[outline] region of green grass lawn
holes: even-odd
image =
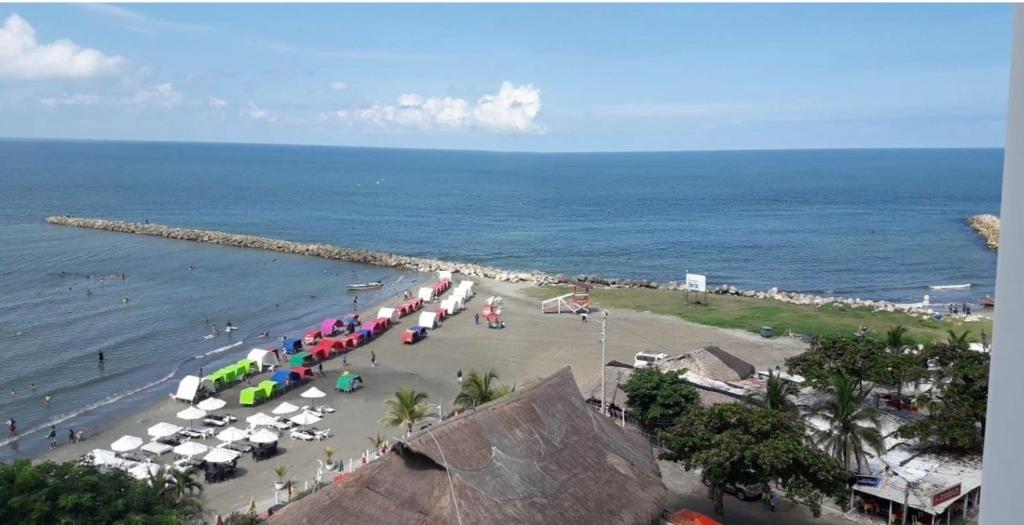
[[[868,308],[853,308],[836,305],[819,307],[794,305],[772,300],[710,294],[706,295],[706,304],[687,304],[686,293],[663,290],[594,288],[591,300],[599,306],[612,310],[618,308],[678,316],[694,323],[726,328],[734,328],[758,332],[762,326],[772,326],[776,335],[789,333],[827,335],[851,335],[863,324],[873,333],[882,335],[889,326],[902,325],[909,331],[909,336],[919,343],[946,338],[947,330],[970,330],[972,340],[978,340],[982,331],[990,335],[992,331],[992,322],[988,320],[974,322],[952,321],[939,322],[899,312],[875,312]],[[570,289],[563,287],[534,287],[523,289],[525,295],[539,299],[545,299],[568,293]]]

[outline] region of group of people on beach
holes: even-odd
[[[963,313],[963,314],[968,316],[972,314],[971,308],[969,304],[964,302],[960,305],[955,304],[957,303],[947,304],[947,312],[952,315]]]

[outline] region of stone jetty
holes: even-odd
[[[994,250],[998,249],[1000,229],[1000,219],[996,216],[989,214],[982,214],[971,217],[968,221],[968,225],[973,229],[985,240],[987,247]]]
[[[163,225],[65,216],[52,216],[45,219],[48,224],[124,233],[147,235],[172,239],[278,252],[427,273],[446,270],[470,277],[486,278],[504,282],[532,283],[539,286],[565,284],[580,281],[607,288],[643,288],[685,292],[685,284],[674,281],[663,283],[647,280],[603,278],[591,275],[553,275],[538,271],[516,271],[475,264],[416,257],[315,243],[302,243],[258,236],[228,233],[217,231],[177,228]],[[744,290],[726,284],[708,290],[708,293],[772,300],[797,305],[814,306],[839,305],[856,308],[864,307],[879,311],[899,311],[918,314],[930,314],[934,312],[925,304],[902,304],[865,299],[814,295],[795,292],[787,292],[774,288],[764,291]]]

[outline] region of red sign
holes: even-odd
[[[939,491],[932,496],[932,507],[936,507],[942,503],[960,496],[961,492],[961,485],[959,482],[958,484],[949,488]]]

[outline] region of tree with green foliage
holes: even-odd
[[[815,516],[820,516],[822,499],[828,496],[844,507],[847,501],[848,473],[836,460],[810,444],[799,420],[777,411],[761,409],[747,404],[717,404],[709,408],[698,407],[686,412],[676,426],[660,434],[663,446],[667,451],[660,458],[680,462],[686,470],[700,468],[711,486],[716,512],[724,516],[723,488],[726,483],[751,484],[774,482],[786,492],[787,497],[807,505]]]
[[[794,415],[798,413],[797,405],[789,398],[795,395],[797,390],[794,384],[782,378],[780,374],[770,371],[765,386],[765,392],[757,394],[754,398],[754,402],[761,405],[765,408],[787,414]]]
[[[174,524],[187,523],[200,515],[201,511],[198,500],[189,494],[187,487],[180,496],[177,489],[169,490],[163,482],[156,485],[134,479],[122,471],[101,472],[94,467],[71,462],[62,463],[46,462],[34,464],[27,460],[20,460],[9,464],[0,464],[0,523],[41,524]]]
[[[946,341],[928,345],[922,354],[933,366],[932,379],[934,384],[931,395],[919,396],[918,403],[924,407],[927,413],[926,417],[904,424],[899,431],[899,435],[906,438],[915,438],[929,448],[939,451],[958,453],[971,453],[980,452],[983,446],[986,420],[990,353],[970,350],[966,332],[958,334],[951,331]]]
[[[461,384],[460,391],[454,400],[454,405],[461,410],[468,410],[505,396],[514,391],[515,387],[500,386],[495,383],[499,378],[495,370],[492,369],[483,374],[476,371],[471,371]]]
[[[813,431],[815,443],[839,461],[845,468],[849,468],[851,458],[856,462],[858,473],[866,462],[866,451],[880,453],[885,448],[879,429],[878,415],[874,408],[866,406],[864,401],[870,391],[859,389],[851,378],[838,374],[833,377],[828,389],[828,399],[812,409],[811,414],[825,420],[827,428]]]
[[[698,400],[698,395],[696,390],[679,378],[679,372],[675,371],[663,373],[655,367],[646,367],[634,371],[628,380],[620,386],[627,396],[626,404],[630,412],[646,426],[673,422],[695,406]]]
[[[394,397],[385,401],[389,408],[389,412],[381,419],[382,423],[390,427],[406,427],[407,431],[411,433],[415,423],[433,415],[430,411],[430,407],[424,402],[429,398],[426,393],[417,391],[407,387],[401,387],[399,391],[395,393]]]
[[[858,387],[864,382],[872,379],[871,372],[878,369],[877,363],[886,358],[887,354],[884,343],[872,338],[855,338],[836,336],[817,337],[812,343],[810,349],[799,355],[786,359],[786,365],[790,373],[803,376],[810,384],[820,389],[827,388],[836,374],[854,379]]]

